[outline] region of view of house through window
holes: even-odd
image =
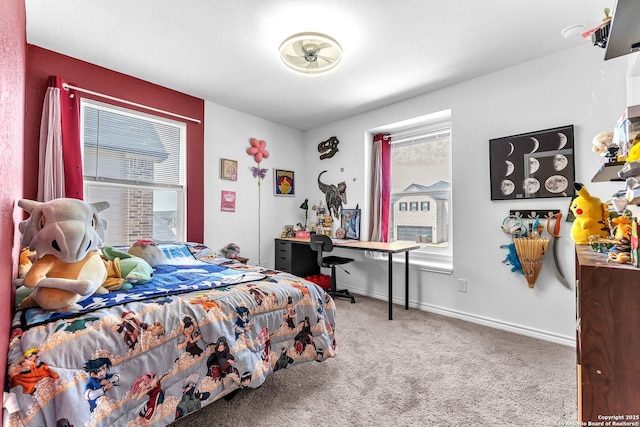
[[[105,241],[107,245],[129,245],[139,239],[154,239],[160,241],[173,241],[184,240],[185,232],[184,150],[186,138],[186,124],[134,111],[83,99],[81,105],[81,120],[85,198],[87,202],[107,201],[111,206],[100,215],[107,220]]]
[[[451,207],[451,143],[450,120],[445,120],[391,133],[391,200],[389,234],[389,241],[398,240],[416,242],[426,245],[427,250],[449,252]]]

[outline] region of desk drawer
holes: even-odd
[[[291,243],[286,241],[278,240],[276,238],[275,245],[275,269],[291,273],[292,255],[291,247]]]
[[[275,239],[275,269],[286,272],[301,277],[305,277],[309,275],[318,274],[320,271],[317,261],[317,253],[312,250],[307,242],[278,239]]]

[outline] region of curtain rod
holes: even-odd
[[[174,117],[179,118],[200,124],[201,124],[201,120],[181,115],[163,110],[141,104],[125,100],[89,90],[63,83],[62,85],[63,89],[68,91],[71,89],[81,92],[104,98],[115,101],[160,113]]]

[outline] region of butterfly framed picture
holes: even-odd
[[[294,171],[283,170],[274,168],[274,194],[277,196],[295,196],[295,175]]]

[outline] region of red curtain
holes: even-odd
[[[371,214],[369,236],[370,241],[388,242],[390,210],[391,163],[391,139],[389,135],[385,134],[379,134],[374,136],[372,155],[371,206],[370,210]]]
[[[61,109],[62,139],[65,185],[65,196],[82,200],[83,198],[83,175],[79,120],[80,114],[80,100],[75,91],[62,89],[62,84],[65,83],[60,77],[53,77],[55,80],[55,86],[61,88]]]
[[[40,146],[38,196],[38,201],[47,201],[55,198],[64,197],[83,199],[83,178],[79,122],[79,100],[74,90],[65,90],[63,86],[66,82],[59,77],[50,76],[49,85],[44,99],[40,133]]]

